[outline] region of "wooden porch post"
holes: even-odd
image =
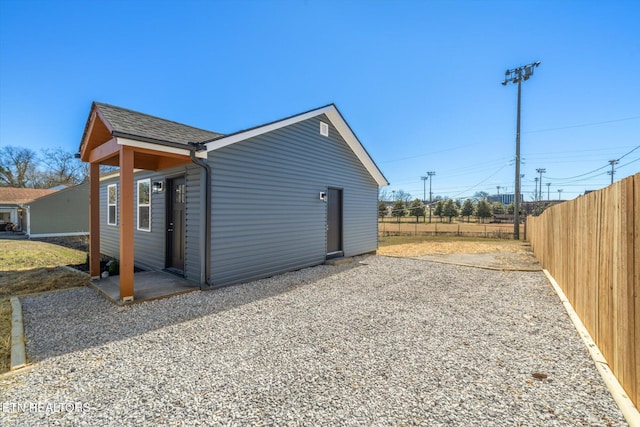
[[[89,227],[90,236],[89,241],[90,257],[89,255],[90,264],[89,268],[90,272],[90,277],[95,278],[100,276],[100,198],[99,175],[99,163],[91,163],[89,169],[90,186]]]
[[[120,298],[124,301],[128,301],[133,300],[134,290],[134,185],[133,180],[134,152],[130,149],[124,146],[120,148],[119,160],[120,170],[120,263]]]

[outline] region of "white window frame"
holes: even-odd
[[[152,195],[151,186],[151,182],[150,177],[146,179],[142,179],[137,181],[137,187],[136,185],[137,193],[136,205],[137,223],[137,230],[147,232],[151,232],[151,193]],[[140,212],[141,208],[147,208],[149,213],[148,215],[149,221],[148,228],[144,228],[140,226]],[[147,184],[148,188],[148,203],[141,203],[140,198],[140,184]]]
[[[118,216],[118,189],[117,184],[111,184],[107,186],[107,224],[113,226],[117,226],[118,220],[117,222]],[[113,186],[115,189],[115,200],[112,204],[110,200],[110,195],[111,191],[110,190]],[[115,207],[114,214],[113,222],[111,222],[110,213],[110,209],[113,205]]]

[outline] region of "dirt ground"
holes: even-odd
[[[540,270],[541,268],[534,256],[529,243],[514,241],[506,241],[502,242],[490,241],[485,242],[481,241],[428,241],[393,245],[380,247],[377,252],[378,255],[412,258],[440,262],[506,270]]]

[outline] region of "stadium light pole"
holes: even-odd
[[[540,61],[536,62],[505,71],[505,80],[501,83],[504,87],[510,82],[518,85],[517,110],[516,150],[515,180],[514,221],[514,239],[519,241],[520,215],[519,217],[520,203],[520,127],[521,105],[521,87],[522,81],[528,80],[533,74],[533,70],[540,65]]]
[[[540,174],[539,183],[540,188],[539,195],[539,200],[543,201],[541,200],[543,199],[542,192],[542,174],[547,172],[545,168],[539,168],[535,170]]]
[[[430,186],[430,191],[429,210],[429,223],[431,223],[432,219],[432,185],[433,179],[432,177],[437,173],[434,171],[428,171],[427,174],[429,178],[432,178],[429,180]]]
[[[563,191],[563,189],[559,189],[557,190],[559,195],[559,200],[563,200],[561,198],[561,194]]]
[[[426,203],[426,181],[427,181],[429,177],[427,176],[421,176],[421,180],[423,180],[423,203],[427,204]]]
[[[549,181],[548,183],[546,183],[547,188],[548,186],[548,200],[547,198],[548,202],[550,199],[550,195],[549,197],[550,192],[550,188],[551,184]]]

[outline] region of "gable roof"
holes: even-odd
[[[334,104],[330,104],[322,107],[279,120],[226,135],[193,127],[104,103],[94,102],[82,138],[80,150],[87,139],[94,113],[98,115],[103,123],[99,143],[106,141],[110,136],[134,140],[183,149],[187,148],[189,142],[205,143],[206,152],[213,151],[228,145],[321,115],[325,115],[333,125],[363,165],[379,186],[389,185],[387,180]],[[197,156],[206,155],[204,151],[199,151]]]
[[[232,144],[303,121],[324,114],[337,130],[366,169],[380,186],[390,185],[387,180],[334,104],[329,105],[312,110],[262,125],[254,127],[210,140],[205,143],[208,151],[213,151]]]
[[[27,203],[33,200],[55,192],[57,190],[45,189],[22,188],[6,187],[0,187],[0,204],[4,203],[7,204],[20,204]]]
[[[109,125],[112,136],[129,138],[147,142],[185,145],[189,142],[201,142],[222,136],[222,134],[201,129],[127,109],[100,102],[94,102],[92,106],[92,112],[94,108]]]

